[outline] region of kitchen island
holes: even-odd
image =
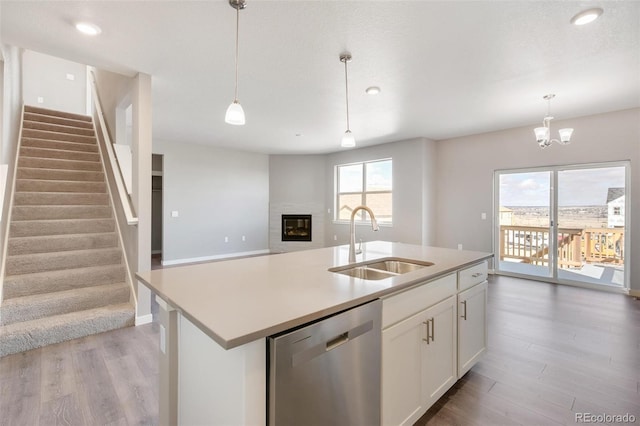
[[[386,299],[425,283],[451,274],[490,258],[492,254],[377,241],[363,244],[357,263],[392,257],[434,263],[427,267],[381,280],[366,280],[332,272],[327,269],[348,264],[348,246],[343,246],[178,267],[140,273],[136,276],[160,298],[160,377],[160,424],[266,424],[266,337],[294,328],[379,298]]]

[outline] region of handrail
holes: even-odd
[[[0,260],[0,304],[2,303],[3,297],[3,286],[6,269],[6,260],[8,252],[8,243],[10,230],[10,226],[12,214],[16,184],[16,178],[18,166],[20,149],[21,147],[25,108],[23,103],[21,112],[18,130],[18,140],[16,146],[13,171],[9,170],[9,172],[12,172],[11,179],[12,179],[9,197],[9,204],[7,212],[6,222],[2,224],[4,231],[2,245],[2,257]],[[5,193],[9,188],[5,187]],[[8,173],[6,178],[10,177]],[[0,212],[1,217],[2,212]]]
[[[92,97],[100,125],[102,135],[104,139],[110,165],[112,169],[114,176],[118,194],[121,202],[128,225],[138,225],[138,219],[131,204],[125,185],[123,176],[109,136],[106,125],[97,88],[96,79],[94,72],[90,70],[90,75],[92,91]]]

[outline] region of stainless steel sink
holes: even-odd
[[[379,280],[389,278],[411,272],[433,265],[431,262],[420,261],[398,258],[385,258],[361,263],[331,268],[330,267],[329,271],[357,278],[368,280]]]

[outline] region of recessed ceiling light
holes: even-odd
[[[95,36],[101,33],[101,28],[96,25],[91,23],[85,22],[78,22],[75,26],[78,31],[86,35]]]
[[[592,8],[579,13],[572,18],[570,22],[575,25],[584,25],[594,21],[603,13],[603,9],[599,8]]]
[[[379,87],[375,86],[371,86],[366,89],[366,93],[370,95],[374,95],[379,94],[381,90]]]

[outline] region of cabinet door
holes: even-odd
[[[487,344],[487,328],[486,307],[488,283],[486,281],[458,294],[458,377],[461,377],[479,360],[486,350]]]
[[[456,296],[452,296],[430,308],[424,310],[393,326],[382,331],[382,425],[411,425],[421,417],[433,403],[449,389],[456,381]]]
[[[382,331],[382,393],[381,416],[383,425],[412,425],[426,410],[423,404],[422,392],[423,360],[423,341],[426,337],[426,317],[422,311]]]
[[[456,324],[456,297],[453,296],[426,310],[424,314],[427,324],[427,341],[423,343],[423,390],[422,395],[423,403],[427,409],[437,401],[457,380],[457,356],[456,345],[457,341]]]

